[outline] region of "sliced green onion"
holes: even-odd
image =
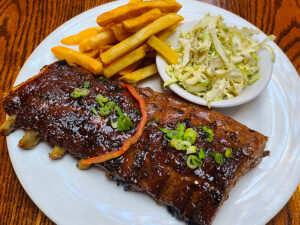
[[[102,96],[101,100],[104,104],[105,103],[108,101],[108,98],[103,96]]]
[[[181,139],[183,138],[185,129],[185,124],[183,123],[179,123],[178,125],[177,123],[176,129],[178,132],[178,138]],[[193,144],[192,142],[191,144]]]
[[[197,132],[192,129],[193,128],[190,128],[186,129],[186,130],[184,134],[183,139],[190,142],[192,144],[194,144],[197,136]]]
[[[177,139],[178,135],[178,131],[176,130],[172,130],[161,128],[157,128],[164,133],[165,133],[166,136],[171,139]]]
[[[74,91],[69,95],[73,98],[77,98],[81,97],[81,93],[79,88],[75,88]]]
[[[112,101],[110,101],[106,104],[106,108],[107,107],[111,110],[112,110],[116,103]]]
[[[218,153],[214,154],[214,160],[220,165],[222,165],[224,162],[224,157],[221,153]]]
[[[225,152],[225,157],[227,158],[231,158],[232,156],[232,148],[227,148]]]
[[[107,80],[105,77],[101,76],[99,76],[99,80],[103,81],[101,82],[106,82]]]
[[[197,127],[199,128],[206,132],[206,133],[210,136],[206,138],[207,141],[212,142],[213,140],[214,134],[212,130],[208,127],[207,126],[203,126],[201,127]]]
[[[187,164],[189,168],[194,169],[195,169],[199,166],[200,162],[197,156],[193,155],[189,155],[187,159]]]
[[[99,109],[99,112],[101,116],[105,116],[109,115],[109,114],[111,110],[107,107],[103,107]]]
[[[119,106],[115,106],[115,109],[119,115],[119,116],[124,115]]]
[[[84,88],[89,88],[90,84],[90,82],[84,82]]]
[[[81,88],[80,90],[79,88],[81,95],[81,97],[86,97],[90,94],[90,90],[86,88]]]
[[[191,146],[190,142],[178,139],[172,139],[170,143],[170,146],[173,147],[178,150],[186,150]]]
[[[141,115],[141,111],[138,109],[137,111],[136,109],[136,114],[139,115]]]
[[[94,115],[98,115],[98,114],[97,110],[93,107],[92,109],[91,107],[91,110]]]
[[[125,131],[130,130],[133,126],[133,124],[130,118],[130,117],[123,115],[122,115],[118,118],[117,123],[118,132],[119,131]]]
[[[196,149],[197,150],[196,146],[189,146],[187,149],[186,155],[187,154],[191,154],[196,153]]]
[[[112,118],[110,122],[111,122],[111,127],[113,128],[117,128],[117,121],[113,121]]]
[[[198,155],[198,157],[200,160],[205,159],[205,153],[203,148],[200,148]]]

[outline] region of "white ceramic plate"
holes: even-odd
[[[258,64],[260,68],[258,74],[260,74],[261,78],[250,86],[245,87],[241,94],[231,99],[226,99],[219,101],[211,102],[211,107],[216,108],[224,108],[236,106],[243,104],[252,100],[256,98],[267,86],[271,78],[272,72],[272,63],[270,55],[266,49],[262,49],[258,53],[259,59]],[[181,97],[189,101],[197,104],[206,106],[207,104],[206,100],[187,91],[181,86],[177,84],[171,84],[169,87],[171,90]],[[183,23],[168,39],[170,42],[173,49],[176,49],[178,45],[177,41],[179,37],[181,32],[185,33],[189,31],[197,24],[199,20],[190,20],[186,19]],[[163,81],[171,80],[171,78],[166,72],[166,68],[167,62],[158,54],[156,57],[156,62],[159,73]],[[236,25],[232,22],[226,25],[233,26]],[[259,41],[263,40],[261,35]]]
[[[214,221],[214,225],[230,225],[234,224],[247,225],[264,224],[277,214],[292,195],[296,188],[300,178],[300,141],[299,137],[300,115],[298,108],[300,104],[300,80],[297,73],[288,59],[278,46],[272,44],[276,53],[276,61],[274,65],[272,78],[266,90],[257,99],[239,107],[229,108],[221,111],[250,127],[270,137],[267,148],[271,150],[271,156],[264,159],[260,165],[242,178],[231,192],[229,198],[222,207]],[[49,159],[48,154],[52,149],[46,144],[41,142],[33,151],[22,151],[16,145],[24,133],[19,129],[7,138],[8,147],[11,160],[17,175],[25,190],[38,207],[51,219],[58,224],[69,225],[114,225],[127,224],[167,225],[184,224],[171,216],[164,207],[158,205],[146,195],[132,192],[125,192],[112,181],[107,180],[103,171],[95,168],[85,171],[77,170],[76,165],[76,160],[67,155],[63,159],[55,161]],[[58,28],[39,45],[24,65],[17,79],[16,84],[26,80],[38,72],[43,65],[56,61],[50,51],[51,47],[58,45],[61,38],[79,31],[85,28],[97,25],[95,21],[98,14],[126,3],[128,1],[118,1],[97,7],[79,15]],[[187,18],[197,19],[209,12],[213,14],[220,14],[224,17],[226,22],[233,21],[239,26],[246,26],[254,28],[250,23],[231,13],[213,6],[194,1],[182,0],[183,7],[180,13]],[[151,87],[156,90],[162,90],[159,75],[155,78],[145,81],[142,85]]]

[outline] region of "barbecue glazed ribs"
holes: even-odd
[[[111,178],[124,185],[125,189],[147,193],[157,201],[165,205],[172,214],[189,224],[197,224],[204,225],[211,224],[218,210],[239,178],[250,169],[258,165],[262,159],[267,138],[258,132],[254,131],[226,116],[207,108],[188,103],[176,97],[155,92],[149,88],[137,88],[137,92],[145,99],[148,117],[148,123],[139,141],[120,157],[103,163],[95,164],[107,172]],[[135,133],[141,117],[138,104],[126,89],[121,87],[117,82],[106,80],[101,80],[81,68],[69,65],[64,61],[58,61],[42,69],[39,75],[16,87],[4,97],[3,105],[8,115],[14,115],[12,129],[20,128],[38,134],[38,138],[54,146],[59,146],[75,157],[80,159],[94,157],[120,148],[124,141]],[[186,162],[187,158],[185,151],[179,151],[171,147],[165,134],[157,128],[175,128],[178,123],[185,123],[186,127],[195,129],[197,133],[196,145],[197,149],[204,148],[206,156],[201,167],[193,170],[188,167]],[[114,101],[131,119],[134,127],[130,131],[120,132],[111,127],[110,120],[117,120],[117,115],[113,112],[106,118],[94,115],[91,111],[92,107],[96,108],[98,104],[94,99],[98,93]],[[90,82],[90,96],[76,99],[69,97],[74,88],[82,87],[85,80]],[[213,158],[208,156],[210,152],[215,153],[224,153],[227,148],[233,148],[232,156],[220,166]],[[196,127],[209,126],[214,132],[213,142],[207,141],[207,133]]]

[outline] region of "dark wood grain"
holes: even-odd
[[[0,0],[0,92],[1,94],[11,88],[17,75],[23,64],[40,42],[56,28],[60,25],[78,14],[99,5],[110,1],[108,0],[41,0],[37,1],[31,0]],[[206,0],[205,2],[219,6],[239,15],[258,27],[267,34],[273,34],[277,36],[276,42],[286,54],[293,64],[298,72],[300,72],[300,0],[295,0]],[[0,220],[0,224],[38,224],[53,224],[34,204],[27,195],[18,180],[11,165],[6,145],[6,138],[0,137]],[[285,206],[267,225],[296,225],[300,224],[300,186],[293,196]],[[1,106],[0,110],[1,114],[0,121],[5,121],[5,114]]]

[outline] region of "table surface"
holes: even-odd
[[[1,95],[12,87],[15,80],[23,64],[40,42],[55,29],[60,25],[76,15],[89,9],[104,3],[109,2],[109,0],[65,0],[61,1],[57,0],[41,0],[37,1],[31,0],[0,0],[0,85]],[[300,75],[300,0],[267,0],[263,1],[257,0],[206,0],[204,1],[228,10],[242,17],[256,26],[267,34],[273,34],[277,37],[275,41],[286,54]],[[6,144],[6,139],[0,136],[0,144],[1,148],[0,155],[0,224],[54,224],[35,205],[28,196],[20,184],[16,176],[10,161]],[[300,185],[292,197],[282,210],[268,223],[268,225],[291,224],[295,225],[300,224]],[[0,113],[2,123],[5,119],[5,114],[1,106]]]

